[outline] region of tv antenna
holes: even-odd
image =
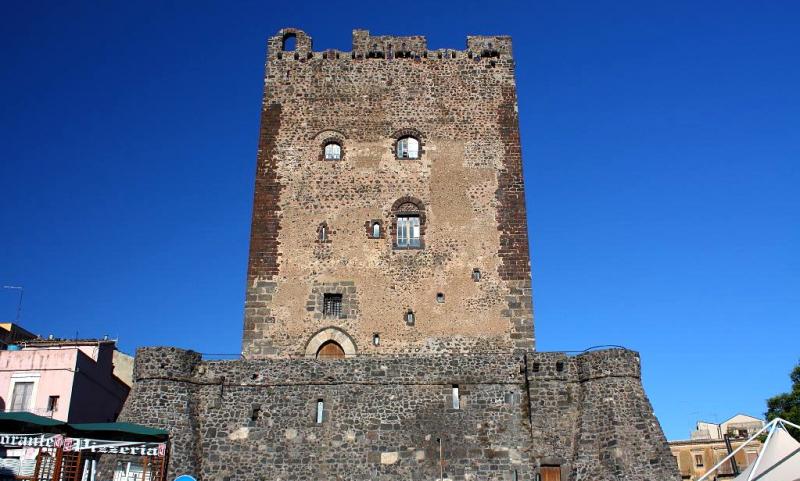
[[[16,286],[4,285],[3,288],[8,289],[19,290],[19,296],[18,303],[15,320],[15,324],[19,324],[21,313],[22,304],[24,291],[24,288],[20,286]]]

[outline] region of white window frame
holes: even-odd
[[[412,136],[405,136],[397,140],[396,155],[397,159],[406,159],[415,160],[420,158],[420,144],[419,140]]]
[[[421,221],[420,216],[415,214],[414,215],[398,214],[396,223],[397,227],[396,238],[396,243],[397,247],[406,248],[417,248],[421,247]]]
[[[8,396],[7,395],[8,402],[5,409],[8,411],[13,407],[13,397],[14,389],[17,383],[33,382],[29,404],[23,411],[33,412],[36,406],[36,402],[38,394],[38,387],[40,378],[40,374],[17,373],[12,375],[9,385]]]
[[[324,147],[324,160],[341,160],[342,156],[342,150],[341,145],[335,142],[328,142]],[[329,148],[332,149],[329,154]]]

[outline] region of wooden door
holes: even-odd
[[[328,341],[322,345],[319,349],[317,353],[317,359],[340,359],[346,357],[342,347],[334,341]]]
[[[561,481],[561,470],[559,466],[542,466],[540,469],[541,477],[541,481]]]

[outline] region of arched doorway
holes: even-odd
[[[341,359],[345,358],[345,353],[343,348],[336,341],[330,340],[321,345],[316,354],[317,359]]]
[[[305,354],[305,358],[332,359],[340,359],[354,357],[357,351],[355,344],[351,337],[343,331],[334,327],[327,327],[317,332],[311,337],[306,345]]]

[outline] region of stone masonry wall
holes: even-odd
[[[614,349],[569,357],[562,353],[529,353],[527,358],[530,399],[532,456],[539,465],[559,465],[562,470],[562,480],[666,480],[679,479],[676,465],[671,455],[664,435],[641,384],[640,360],[637,352]]]
[[[360,354],[491,352],[533,349],[533,320],[526,218],[511,39],[504,36],[468,36],[466,50],[428,50],[425,37],[374,36],[363,30],[353,31],[353,51],[313,51],[310,36],[296,29],[285,29],[269,39],[255,189],[242,352],[250,358],[303,356],[313,334],[327,328],[338,328],[352,338]],[[401,199],[411,199],[423,220],[422,249],[397,249],[394,237],[395,209]],[[333,319],[322,316],[319,286],[350,283],[356,288],[349,316]],[[399,137],[412,135],[422,143],[420,159],[396,159],[394,148]],[[341,160],[325,160],[322,154],[326,142],[338,142],[343,153]],[[382,227],[381,235],[374,239],[366,227],[377,221]],[[284,51],[284,40],[295,36],[296,49]],[[403,317],[411,309],[417,321],[409,326]],[[319,241],[319,228],[324,225],[328,236],[324,242]],[[380,346],[371,344],[373,334],[380,334]],[[472,279],[474,268],[482,272],[479,282]],[[444,294],[445,302],[436,302],[438,293]]]
[[[455,480],[532,480],[540,465],[562,464],[564,481],[679,480],[664,438],[641,388],[637,353],[611,349],[570,358],[560,353],[539,353],[363,357],[326,361],[311,359],[272,359],[202,362],[195,353],[169,348],[147,348],[137,351],[135,386],[120,419],[169,429],[173,435],[169,478],[185,473],[195,474],[200,481],[313,480],[428,480],[445,478]],[[317,400],[324,403],[323,423],[316,423]],[[459,387],[459,409],[453,409],[453,385]]]

